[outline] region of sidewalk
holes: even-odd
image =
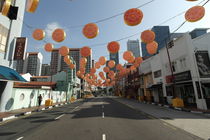
[[[20,116],[22,116],[30,114],[34,112],[37,112],[48,109],[55,107],[61,106],[65,104],[67,104],[70,102],[62,102],[58,103],[55,103],[51,106],[45,107],[47,106],[43,105],[39,107],[37,106],[29,108],[20,109],[14,110],[7,112],[0,112],[0,122],[4,122],[4,121],[16,118]],[[75,100],[74,102],[80,101],[83,99],[77,99],[79,100]],[[71,103],[73,103],[72,101]]]
[[[167,107],[161,106],[157,106],[150,104],[145,104],[141,102],[134,100],[127,99],[118,97],[113,98],[113,99],[121,103],[125,104],[130,107],[137,110],[141,111],[147,114],[159,119],[176,127],[184,130],[197,136],[207,140],[210,139],[210,119],[209,117],[204,115],[205,114],[194,114],[190,112],[185,112],[171,109]]]

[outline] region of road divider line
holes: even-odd
[[[106,117],[104,116],[104,112],[102,112],[102,118]]]
[[[24,138],[22,137],[20,137],[17,139],[15,140],[20,140]]]
[[[102,105],[102,108],[104,108],[104,105]]]
[[[63,114],[54,119],[57,120],[66,114]]]
[[[102,136],[102,140],[106,140],[106,135],[104,133]]]

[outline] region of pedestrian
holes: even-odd
[[[38,97],[38,103],[40,107],[42,100],[42,98],[41,93]]]

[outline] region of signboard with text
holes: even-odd
[[[15,49],[14,56],[14,60],[23,60],[24,58],[26,47],[26,43],[27,39],[24,37],[19,37],[17,38],[16,39]]]

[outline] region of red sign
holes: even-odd
[[[173,82],[173,78],[172,75],[169,75],[165,77],[166,81],[166,83],[172,83]]]
[[[23,60],[24,58],[26,46],[26,38],[24,37],[18,37],[20,38],[16,38],[15,50],[14,55],[14,60]]]

